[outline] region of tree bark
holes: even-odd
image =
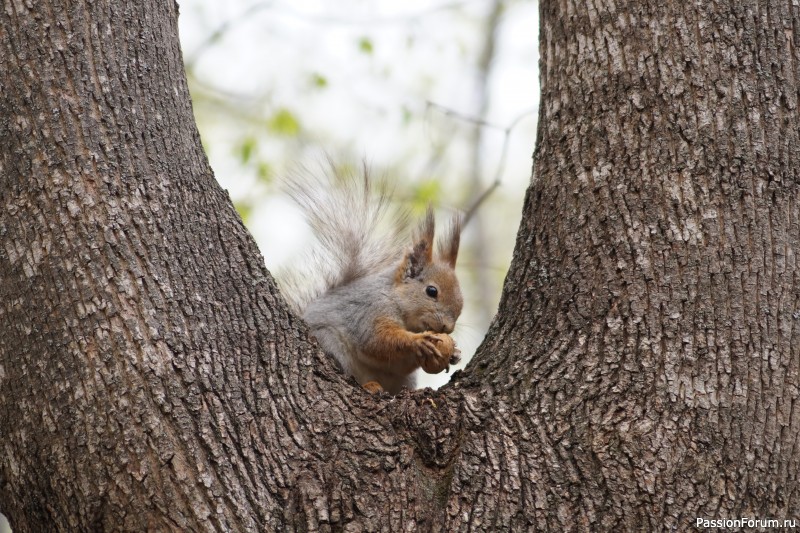
[[[178,46],[175,4],[149,1],[129,4],[111,0],[62,6],[7,0],[0,15],[0,466],[0,507],[17,531],[526,530],[685,530],[699,518],[797,518],[800,414],[795,408],[800,366],[798,262],[800,153],[797,116],[800,9],[788,3],[542,2],[541,11],[542,98],[533,183],[528,190],[517,245],[497,317],[469,368],[441,390],[373,397],[343,379],[307,339],[304,325],[288,312],[251,238],[211,174],[194,124]]]

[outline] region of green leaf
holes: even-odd
[[[268,121],[267,125],[270,131],[277,134],[288,136],[295,136],[299,133],[300,125],[294,114],[285,108],[280,108]]]
[[[255,137],[248,137],[243,139],[238,149],[238,154],[243,164],[248,163],[252,156],[256,148],[257,144]]]
[[[441,191],[441,183],[437,180],[431,179],[420,182],[414,187],[413,196],[415,205],[424,209],[430,203],[436,203],[440,197]]]
[[[369,54],[373,54],[374,47],[372,41],[367,37],[362,37],[359,41],[358,45],[359,49],[362,53]]]
[[[261,161],[258,165],[256,170],[258,179],[263,182],[268,183],[272,180],[273,176],[273,168],[269,163]]]
[[[406,106],[405,105],[401,107],[402,119],[402,121],[405,126],[409,125],[413,117],[411,110]]]
[[[253,205],[248,202],[234,202],[234,206],[236,210],[239,214],[243,222],[247,224],[253,209]]]
[[[318,73],[313,73],[311,76],[311,81],[312,85],[316,88],[324,88],[328,86],[328,82],[327,78],[322,75]]]

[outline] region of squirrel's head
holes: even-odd
[[[445,236],[440,237],[436,253],[434,253],[434,218],[432,210],[429,206],[425,217],[417,231],[411,248],[404,256],[396,270],[395,279],[395,291],[406,328],[413,332],[433,331],[439,333],[452,333],[463,306],[463,300],[459,284],[455,274],[455,267],[459,246],[461,226],[459,218],[455,218]]]

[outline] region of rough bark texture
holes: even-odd
[[[341,378],[305,338],[304,327],[288,313],[249,235],[211,175],[194,126],[177,40],[175,5],[167,2],[35,4],[6,0],[0,18],[0,506],[17,531],[506,530],[684,530],[698,517],[798,517],[800,297],[796,251],[800,237],[798,91],[800,9],[787,2],[683,3],[542,2],[542,103],[534,182],[528,192],[515,255],[498,315],[472,365],[441,390],[374,398]]]
[[[800,297],[798,275],[800,150],[797,113],[800,10],[789,2],[637,2],[542,2],[540,36],[542,101],[535,170],[538,179],[528,193],[515,256],[497,317],[470,382],[492,384],[492,390],[503,391],[503,431],[488,432],[509,462],[497,469],[502,491],[485,490],[485,509],[509,510],[511,520],[556,529],[567,523],[587,529],[687,529],[697,518],[800,517],[799,460]]]

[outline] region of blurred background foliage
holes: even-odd
[[[469,360],[494,315],[516,235],[525,187],[530,179],[538,107],[537,50],[538,15],[536,2],[517,0],[434,1],[342,0],[335,3],[307,0],[288,2],[257,0],[183,0],[180,5],[181,39],[197,123],[212,167],[258,243],[270,271],[279,273],[297,263],[311,243],[310,233],[298,211],[280,192],[280,179],[299,165],[314,167],[328,156],[338,164],[358,165],[365,160],[372,173],[393,181],[396,199],[421,211],[430,202],[436,207],[441,222],[457,211],[468,212],[479,203],[465,230],[458,269],[465,296],[465,310],[454,335]],[[426,385],[440,386],[449,376],[424,376]]]

